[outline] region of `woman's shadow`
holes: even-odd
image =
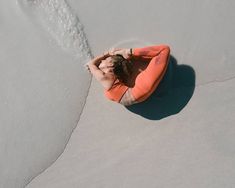
[[[158,120],[178,113],[184,108],[191,98],[193,94],[195,87],[195,72],[193,68],[187,65],[177,65],[176,59],[172,56],[170,56],[168,67],[166,72],[162,80],[159,85],[150,97],[146,101],[128,106],[125,107],[132,112],[140,115],[148,119],[153,120]]]

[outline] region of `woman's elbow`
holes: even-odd
[[[169,53],[170,51],[170,46],[168,45],[164,45],[164,50],[168,51]]]
[[[169,55],[170,53],[170,46],[166,45],[164,45],[163,48],[162,52],[163,52]]]

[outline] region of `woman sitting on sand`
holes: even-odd
[[[105,90],[104,92],[106,97],[113,101],[117,102],[123,105],[127,106],[144,101],[151,95],[158,85],[163,77],[166,71],[170,52],[170,48],[166,45],[160,45],[156,46],[151,46],[140,48],[126,49],[113,49],[101,55],[96,57],[86,64],[87,68],[91,73],[103,86]],[[141,65],[145,66],[145,70],[140,69]]]

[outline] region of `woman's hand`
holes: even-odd
[[[109,54],[112,55],[117,55],[117,54],[121,55],[126,59],[130,59],[131,57],[131,50],[129,49],[113,48],[112,47],[109,51]]]

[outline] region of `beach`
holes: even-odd
[[[18,1],[0,2],[0,53],[2,57],[0,79],[0,100],[1,104],[0,111],[0,188],[65,188],[89,188],[148,187],[183,188],[189,187],[212,188],[231,187],[235,186],[235,148],[234,128],[235,94],[235,59],[233,35],[235,31],[234,9],[235,5],[234,1],[204,0],[181,0],[113,1],[101,0],[97,1],[53,0],[16,0]],[[94,57],[111,48],[134,48],[154,45],[167,44],[171,49],[170,64],[161,84],[146,102],[128,107],[110,101],[105,98],[102,87],[83,66]]]

